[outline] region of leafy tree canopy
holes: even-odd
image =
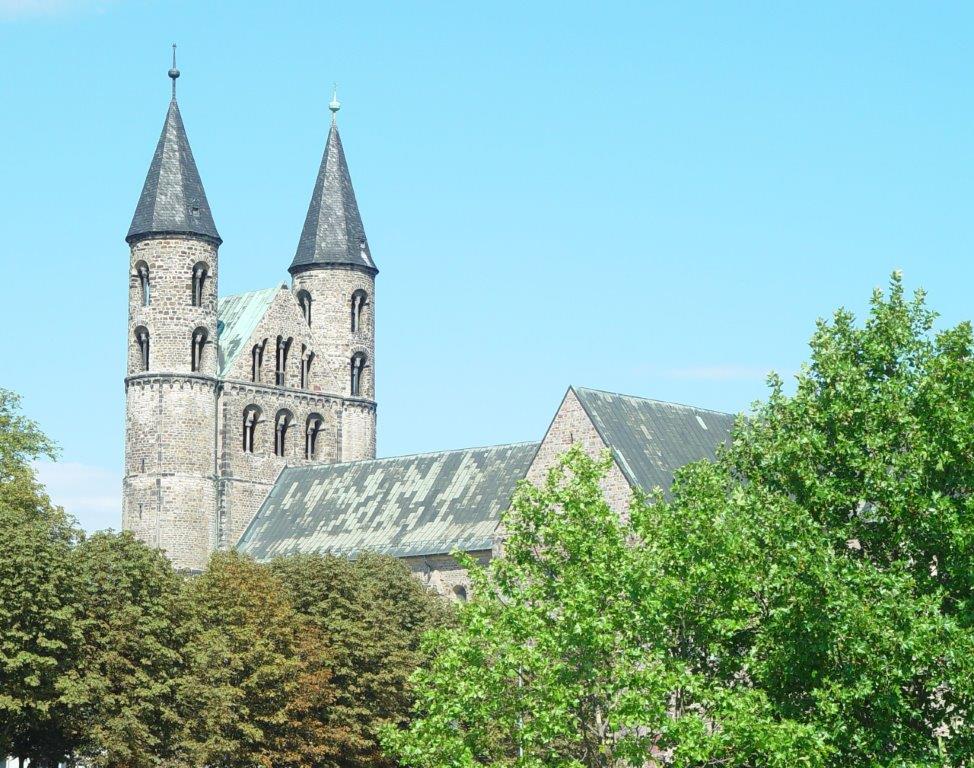
[[[406,729],[385,731],[386,746],[410,766],[643,766],[649,761],[671,766],[962,766],[974,756],[974,638],[971,617],[974,461],[974,346],[968,323],[936,334],[922,292],[908,299],[896,274],[886,295],[876,291],[867,320],[860,326],[846,310],[819,324],[793,395],[773,376],[769,398],[736,427],[732,443],[714,463],[693,464],[680,472],[670,497],[637,498],[622,520],[607,507],[598,483],[606,467],[573,448],[540,489],[522,485],[505,520],[509,535],[504,556],[480,571],[471,561],[475,598],[460,612],[459,626],[432,635],[433,666],[418,673],[417,719]]]

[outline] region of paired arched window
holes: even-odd
[[[296,296],[303,315],[305,320],[310,327],[311,324],[311,304],[312,302],[310,293],[306,290],[301,289],[297,292]]]
[[[203,262],[199,262],[193,267],[192,284],[192,305],[198,307],[203,305],[204,286],[208,273],[208,266]]]
[[[286,441],[288,432],[294,421],[293,413],[286,409],[282,409],[278,411],[275,420],[275,446],[274,451],[276,456],[283,457],[286,455]]]
[[[284,386],[286,382],[286,377],[287,357],[294,338],[285,339],[278,335],[277,340],[276,367],[276,384],[279,386]]]
[[[267,342],[266,337],[260,344],[256,344],[252,349],[252,382],[257,383],[261,382],[261,370],[263,363],[263,357]]]
[[[364,353],[360,352],[353,355],[351,359],[350,372],[350,392],[352,396],[360,396],[362,387],[362,381],[365,367],[367,363],[367,359]]]
[[[363,290],[359,289],[352,294],[351,301],[351,332],[358,332],[361,330],[364,313],[364,308],[367,303],[367,293]]]
[[[143,326],[139,326],[134,330],[135,339],[140,355],[141,370],[145,371],[149,371],[149,331]]]
[[[312,459],[317,458],[317,439],[323,425],[323,419],[321,415],[317,413],[313,413],[308,416],[306,425],[305,442],[305,459]]]
[[[203,354],[208,335],[207,329],[200,327],[195,329],[192,335],[191,348],[191,370],[198,373],[202,368]]]
[[[150,305],[151,299],[149,273],[149,268],[145,261],[139,261],[135,267],[137,277],[139,281],[140,289],[140,295],[141,305],[145,307]]]
[[[253,453],[254,449],[256,432],[256,427],[259,422],[261,410],[257,405],[249,405],[244,409],[243,414],[242,445],[244,453]]]

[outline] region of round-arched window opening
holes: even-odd
[[[456,585],[453,590],[455,598],[458,602],[467,602],[468,598],[466,587],[462,585]]]

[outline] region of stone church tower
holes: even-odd
[[[129,273],[128,352],[126,387],[126,429],[123,524],[146,542],[168,551],[177,566],[186,567],[201,560],[214,546],[214,513],[217,508],[215,472],[217,377],[217,289],[219,237],[180,115],[175,89],[178,70],[172,68],[173,92],[164,124],[127,237],[130,248]]]
[[[200,571],[212,550],[234,546],[286,467],[375,458],[376,438],[374,355],[374,296],[376,269],[371,257],[336,122],[339,103],[333,97],[331,125],[300,240],[290,268],[292,284],[218,298],[218,249],[221,244],[176,101],[177,68],[171,68],[172,100],[126,240],[130,247],[125,459],[122,526],[146,542],[165,550],[178,569]]]

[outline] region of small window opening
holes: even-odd
[[[352,396],[359,396],[361,392],[362,374],[366,364],[366,356],[362,353],[356,353],[351,360],[351,372],[350,391]]]
[[[150,358],[149,353],[149,332],[144,326],[140,326],[135,329],[135,338],[139,349],[141,366],[143,371],[148,371]]]
[[[300,290],[297,294],[297,298],[303,315],[306,322],[310,327],[311,324],[311,307],[312,301],[310,293],[306,290]]]
[[[286,375],[287,359],[293,338],[289,338],[285,340],[279,335],[277,341],[276,368],[276,384],[279,386],[284,386],[286,382]]]
[[[140,285],[141,303],[143,307],[149,306],[151,301],[149,274],[149,270],[148,266],[144,261],[140,261],[136,266],[136,270]]]
[[[208,335],[206,328],[197,328],[193,333],[191,345],[191,370],[198,373],[202,368],[203,354]]]
[[[454,589],[454,594],[458,602],[466,602],[468,598],[467,592],[466,588],[462,585],[457,585]]]
[[[275,421],[275,455],[283,458],[286,454],[286,442],[287,434],[293,422],[293,415],[288,411],[283,409],[277,413]]]
[[[256,405],[251,405],[244,409],[243,416],[242,445],[244,453],[253,453],[255,443],[256,427],[259,421],[260,414],[260,410]]]
[[[358,290],[353,293],[351,301],[351,332],[356,333],[361,331],[364,307],[367,303],[367,293],[363,290]]]
[[[301,373],[300,386],[303,390],[310,388],[310,380],[311,368],[315,355],[313,351],[308,351],[305,345],[302,345],[301,369]]]
[[[257,383],[261,382],[261,370],[263,363],[263,357],[267,342],[265,338],[262,343],[255,345],[252,350],[252,382]]]
[[[305,459],[313,459],[317,457],[317,440],[323,424],[323,418],[318,414],[310,414],[307,420],[305,442]]]
[[[193,269],[192,292],[192,305],[198,307],[203,305],[204,286],[208,272],[208,266],[204,263],[200,262],[195,265]]]

